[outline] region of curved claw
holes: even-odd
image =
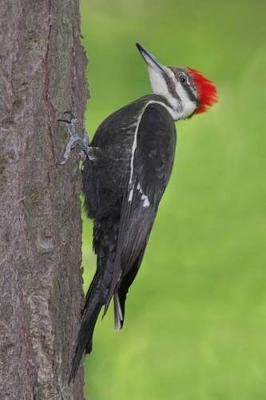
[[[72,122],[64,119],[57,119],[57,121],[62,122],[69,124]]]
[[[89,145],[87,136],[86,133],[82,139],[77,133],[76,130],[76,125],[77,119],[74,113],[70,111],[66,111],[62,114],[68,116],[69,115],[71,120],[63,119],[64,118],[58,119],[59,122],[63,122],[67,124],[67,129],[69,136],[69,140],[65,148],[65,150],[62,161],[57,164],[60,165],[64,165],[70,157],[71,152],[78,146],[81,147],[82,152],[86,155],[88,151],[88,145]]]
[[[68,115],[70,116],[70,120],[65,119],[61,118],[57,119],[57,121],[66,122],[64,123],[69,123],[69,124],[73,122],[77,121],[77,119],[75,115],[75,114],[68,112],[64,112],[66,113],[62,114],[67,116]]]
[[[74,117],[75,117],[75,114],[71,111],[66,111],[62,114],[65,115],[70,115]]]
[[[61,118],[57,119],[57,121],[62,122],[69,124],[70,124],[77,121],[76,115],[72,112],[70,111],[66,111],[62,114],[66,116],[68,116],[69,114],[70,120],[68,120]]]

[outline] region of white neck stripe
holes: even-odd
[[[133,197],[134,186],[132,186],[133,179],[134,165],[134,157],[137,146],[137,136],[140,123],[144,113],[147,107],[151,104],[159,104],[163,106],[170,114],[173,118],[172,110],[173,111],[171,108],[164,103],[159,101],[151,100],[144,105],[144,106],[139,117],[138,118],[136,125],[136,129],[135,129],[133,142],[131,150],[130,171],[129,187],[130,191],[128,199],[129,202],[131,202]]]

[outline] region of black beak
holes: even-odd
[[[137,47],[139,51],[147,65],[153,69],[158,70],[161,72],[164,72],[163,66],[158,62],[154,56],[145,49],[138,43],[136,43],[136,47]]]

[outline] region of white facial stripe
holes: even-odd
[[[166,82],[165,79],[162,74],[160,70],[154,70],[153,68],[149,67],[149,74],[152,90],[154,94],[162,95],[163,97],[167,99],[168,102],[174,110],[176,110],[178,106],[178,100],[170,93]],[[169,76],[168,70],[170,70],[168,68],[164,67],[163,68],[165,72]]]
[[[181,118],[185,118],[192,114],[195,110],[197,106],[197,104],[190,99],[187,93],[180,82],[176,80],[176,90],[181,100],[182,107],[183,109]]]
[[[155,69],[149,66],[149,75],[152,89],[153,93],[163,96],[167,100],[170,105],[172,110],[171,114],[175,120],[182,119],[186,118],[194,112],[197,106],[189,97],[182,85],[177,79],[174,73],[169,67],[161,66],[168,78],[172,82],[176,92],[176,95],[170,92],[165,78],[159,69]]]
[[[196,98],[198,97],[198,95],[195,89],[190,83],[189,81],[188,83],[190,88]]]
[[[196,107],[195,102],[191,101],[187,93],[180,82],[177,79],[173,71],[169,68],[165,68],[165,70],[175,86],[175,89],[181,101],[180,118],[185,118],[193,113]]]

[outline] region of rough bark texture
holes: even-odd
[[[85,76],[86,59],[80,42],[79,0],[2,0],[0,6],[0,255],[0,398],[13,400],[50,399],[82,399],[83,379],[81,370],[74,385],[68,387],[67,381],[73,344],[76,335],[82,298],[80,265],[81,261],[81,231],[79,195],[80,181],[77,163],[73,160],[63,167],[55,165],[62,155],[67,136],[65,129],[56,122],[65,110],[73,110],[82,122],[87,95]]]

